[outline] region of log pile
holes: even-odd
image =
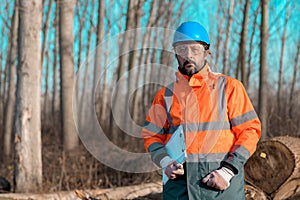
[[[245,176],[246,184],[245,188],[246,194],[246,199],[267,199],[282,200],[286,199],[293,200],[300,199],[300,138],[285,136],[283,137],[275,137],[269,140],[259,143],[256,151],[253,155],[247,162],[245,166]],[[255,195],[260,195],[259,198],[254,198]],[[248,198],[247,196],[248,191]]]

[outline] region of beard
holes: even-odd
[[[191,77],[193,75],[197,73],[201,70],[201,67],[197,65],[194,61],[188,60],[187,60],[182,64],[184,65],[179,65],[178,69],[182,74],[187,75]]]

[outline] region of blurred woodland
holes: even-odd
[[[202,1],[115,0],[0,0],[0,40],[1,44],[0,53],[0,176],[5,177],[12,185],[11,191],[22,192],[33,192],[38,191],[51,192],[65,190],[107,188],[152,182],[161,179],[157,172],[139,174],[122,172],[106,166],[97,160],[85,147],[78,136],[77,132],[89,129],[89,119],[84,113],[85,108],[83,102],[90,101],[105,134],[116,146],[131,152],[144,152],[143,139],[126,134],[127,130],[132,130],[132,121],[142,126],[153,97],[161,85],[170,74],[177,66],[170,42],[172,38],[167,29],[174,30],[182,21],[193,20],[205,24],[210,34],[212,55],[209,61],[213,69],[237,78],[244,84],[262,122],[263,140],[276,136],[288,135],[300,137],[300,72],[299,68],[300,46],[300,3],[296,0],[259,0]],[[114,116],[113,109],[128,109],[129,115]],[[170,67],[170,70],[158,70],[150,64],[157,64]],[[139,29],[141,27],[158,27],[163,29]],[[79,118],[74,113],[74,99]],[[136,66],[147,66],[138,68],[134,70]],[[123,124],[119,124],[120,118]]]

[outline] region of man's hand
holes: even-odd
[[[161,167],[164,168],[165,168],[165,173],[169,179],[174,179],[178,176],[176,175],[183,175],[184,173],[183,165],[172,159],[168,156],[165,156],[160,162]]]
[[[218,170],[215,170],[202,179],[202,182],[206,184],[206,185],[220,190],[224,190],[228,188],[229,187],[231,178],[234,176],[234,173],[229,169],[225,167],[223,167]]]
[[[176,175],[183,175],[184,173],[183,165],[178,163],[175,161],[174,161],[168,165],[165,170],[165,173],[169,179],[174,179],[178,176]]]

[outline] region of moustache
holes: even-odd
[[[195,62],[190,60],[186,60],[183,64],[184,67],[189,64],[194,64],[192,65],[197,66]]]

